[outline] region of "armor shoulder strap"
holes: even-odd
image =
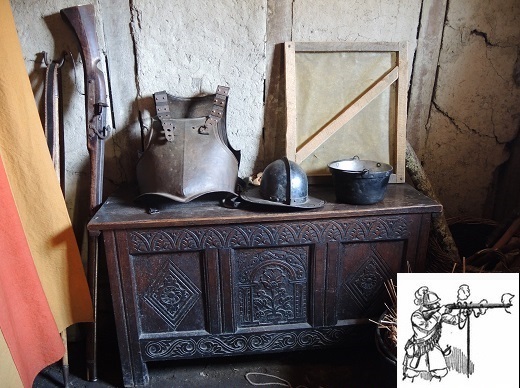
[[[229,87],[221,86],[219,85],[217,88],[211,111],[206,123],[207,126],[215,126],[220,120],[223,117],[229,91]]]
[[[154,93],[154,100],[156,108],[156,112],[159,119],[161,123],[163,130],[165,136],[167,141],[172,142],[173,140],[173,123],[169,119],[171,118],[167,95],[166,91],[162,91]]]
[[[166,91],[162,91],[154,93],[154,100],[156,108],[157,115],[160,119],[165,118],[169,118],[170,116],[169,106]]]

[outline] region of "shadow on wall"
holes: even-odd
[[[508,150],[510,153],[510,157],[507,162],[497,168],[494,178],[495,184],[493,184],[492,201],[493,206],[489,207],[493,209],[493,213],[488,216],[496,221],[505,221],[511,217],[520,215],[520,174],[518,173],[520,170],[520,122],[519,124],[519,132],[514,140],[508,144]]]
[[[61,140],[62,186],[66,188],[66,200],[78,244],[82,248],[85,238],[85,226],[90,217],[89,203],[90,185],[90,165],[86,143],[85,100],[82,60],[76,38],[58,12],[43,18],[52,37],[53,47],[41,47],[47,52],[48,60],[60,60],[65,54],[65,61],[60,70],[61,81],[59,86],[60,92],[60,108],[62,121],[60,125]],[[110,112],[113,113],[113,108],[131,112],[125,123],[118,123],[118,130],[112,114],[112,130],[105,142],[104,174],[103,185],[103,201],[123,182],[131,182],[136,179],[126,174],[128,170],[130,175],[134,172],[139,150],[143,148],[139,133],[132,133],[132,127],[139,119],[139,108],[147,110],[154,105],[152,96],[133,101],[132,107],[117,107],[114,101],[110,101]],[[45,80],[46,68],[43,50],[35,56],[33,68],[28,75],[43,126],[45,121]],[[75,123],[74,128],[64,128],[64,122]],[[102,52],[102,60],[106,56]],[[103,63],[98,66],[103,69]],[[104,72],[108,77],[108,70]],[[141,125],[141,132],[145,126]]]
[[[516,117],[518,131],[515,139],[506,146],[510,153],[510,157],[508,161],[498,168],[495,174],[492,197],[493,211],[491,218],[500,221],[505,221],[514,213],[518,216],[520,213],[520,174],[517,173],[520,171],[520,116]],[[520,54],[519,52],[513,71],[513,79],[516,86],[520,89]]]

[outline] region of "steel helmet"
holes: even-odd
[[[426,291],[423,296],[423,300],[422,301],[423,305],[431,305],[440,301],[440,299],[436,293],[430,291]]]
[[[256,187],[241,194],[241,198],[246,201],[258,204],[290,207],[297,208],[317,208],[323,206],[324,201],[308,196],[308,182],[307,175],[299,165],[284,157],[269,164],[264,170],[259,187]]]

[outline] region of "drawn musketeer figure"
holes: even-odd
[[[422,372],[429,372],[433,378],[438,378],[439,382],[448,372],[445,356],[448,356],[451,352],[451,347],[441,348],[439,341],[441,337],[442,325],[444,323],[455,325],[462,323],[467,317],[463,314],[452,315],[450,307],[440,305],[440,299],[437,294],[431,291],[425,286],[418,289],[415,293],[415,304],[420,307],[411,315],[412,330],[414,334],[407,342],[405,346],[405,355],[403,363],[403,380],[410,377],[412,380]]]

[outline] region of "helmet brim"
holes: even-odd
[[[262,197],[260,193],[260,187],[255,187],[240,194],[240,198],[245,201],[250,203],[270,206],[274,206],[282,208],[289,208],[310,209],[319,208],[324,205],[325,201],[309,196],[308,196],[306,201],[302,203],[298,203],[288,204],[267,200]]]

